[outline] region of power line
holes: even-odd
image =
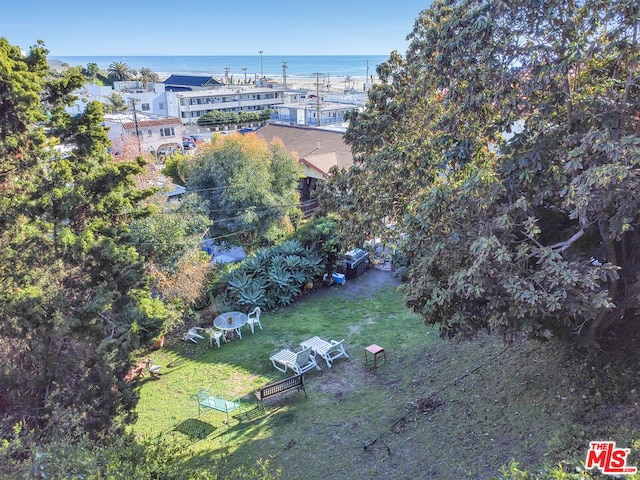
[[[261,206],[257,205],[253,205],[238,207],[203,211],[202,214],[208,214],[229,212],[246,210],[251,209],[256,213],[260,213],[274,209],[296,206],[305,207],[313,204],[315,200],[307,200],[309,201],[287,204],[267,205]],[[191,213],[177,210],[168,210],[166,211],[162,211],[154,212],[154,214],[167,214],[171,215],[178,214],[182,214],[186,215]]]

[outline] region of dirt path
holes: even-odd
[[[339,296],[345,298],[371,298],[381,288],[395,287],[399,286],[401,282],[395,278],[390,270],[384,270],[376,268],[371,268],[362,275],[354,279],[348,279],[344,285],[339,285],[335,284],[313,295],[328,295]]]

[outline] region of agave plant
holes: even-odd
[[[269,281],[274,285],[281,287],[287,287],[291,282],[291,274],[284,269],[281,265],[272,265],[268,272],[269,276]]]
[[[288,240],[284,242],[279,246],[279,251],[284,255],[300,255],[304,253],[304,248],[301,243],[297,240]]]
[[[305,282],[312,281],[321,275],[324,267],[323,260],[321,256],[311,251],[307,251],[307,255],[301,257],[301,261],[300,270],[304,272],[305,276]]]
[[[270,256],[268,250],[260,250],[255,253],[244,260],[242,268],[246,273],[254,278],[261,273],[263,269],[267,266]]]
[[[296,270],[300,268],[302,264],[302,260],[300,256],[290,254],[282,256],[282,264],[287,270],[291,272]]]
[[[266,282],[260,278],[252,281],[241,290],[239,292],[238,302],[244,306],[264,306]]]
[[[283,306],[289,305],[292,301],[293,300],[293,296],[285,292],[276,292],[274,296],[277,303]]]
[[[234,292],[240,291],[246,287],[251,281],[251,279],[244,271],[236,270],[228,276],[227,282],[228,288]]]
[[[281,292],[286,294],[294,298],[300,295],[302,291],[301,284],[290,284],[285,287],[282,287]]]
[[[284,262],[284,258],[285,258],[282,254],[278,253],[274,253],[274,254],[270,259],[269,264],[271,267],[276,266],[282,266]]]

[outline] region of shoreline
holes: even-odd
[[[288,89],[299,89],[309,91],[319,90],[324,93],[365,92],[366,76],[340,75],[331,76],[325,75],[310,75],[295,74],[286,76]],[[219,81],[224,82],[225,74],[185,73],[154,72],[159,75],[161,83],[172,75],[177,75],[211,77]],[[231,75],[230,78],[239,79],[242,83],[226,85],[232,87],[236,86],[241,87],[254,85],[254,77],[247,75],[247,79],[248,83],[243,83],[244,76]],[[270,75],[266,74],[265,79],[270,82],[283,86],[283,79],[281,75]],[[375,79],[372,75],[368,82],[375,83]],[[318,88],[318,79],[320,84]]]

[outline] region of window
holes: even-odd
[[[162,102],[160,102],[159,105],[159,109],[162,110],[166,109],[167,107],[166,108],[166,103]]]
[[[149,129],[148,131],[147,129],[147,133],[148,137],[152,137],[153,135],[153,131]]]
[[[150,104],[148,103],[142,103],[141,106],[142,111],[149,111],[150,109]]]
[[[175,134],[174,127],[169,127],[165,128],[161,128],[160,131],[160,136],[163,137],[175,136]]]

